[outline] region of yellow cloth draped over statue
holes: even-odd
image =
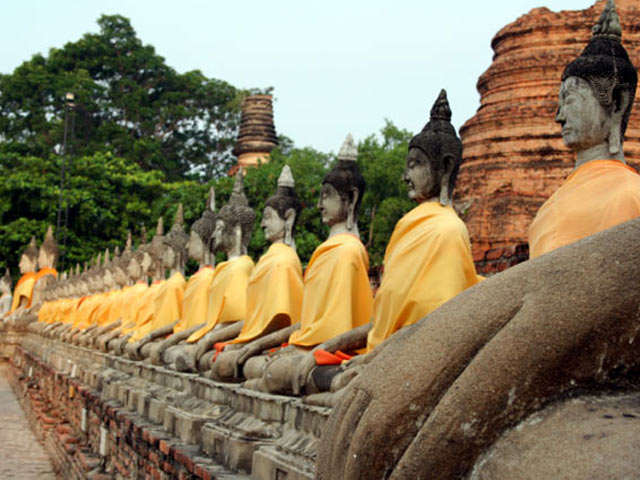
[[[57,279],[58,277],[58,273],[56,269],[49,267],[45,267],[41,269],[36,273],[36,282],[42,278],[47,275],[51,275],[55,278]]]
[[[145,292],[143,296],[140,297],[134,319],[134,325],[123,330],[123,334],[132,333],[132,335],[128,341],[133,342],[145,336],[139,332],[152,320],[154,311],[155,299],[157,294],[166,281],[167,280],[160,280],[158,281],[154,281]]]
[[[294,324],[300,321],[303,293],[302,267],[298,256],[294,249],[283,243],[274,243],[259,260],[251,275],[247,289],[247,296],[246,319],[240,334],[230,343],[246,343],[262,335],[276,315],[286,315],[289,319],[289,324]]]
[[[92,323],[95,323],[99,326],[106,326],[109,322],[110,309],[111,309],[118,294],[118,291],[110,291],[103,294],[103,297],[98,308],[96,310],[94,314]]]
[[[58,308],[59,308],[61,300],[56,300],[52,301],[48,301],[43,303],[37,314],[39,324],[40,323],[53,323],[52,320],[54,317]]]
[[[419,205],[403,216],[396,225],[385,252],[383,278],[374,302],[373,325],[368,335],[367,350],[371,350],[401,328],[413,324],[467,288],[479,282],[472,257],[469,236],[466,226],[450,206],[443,206],[437,202],[426,202]]]
[[[560,187],[542,206],[531,224],[529,234],[530,258],[533,258],[624,222],[640,216],[640,175],[632,168],[616,160],[594,160],[586,163],[574,170]]]
[[[38,278],[36,272],[28,272],[23,274],[16,285],[14,291],[11,309],[7,315],[12,313],[19,307],[22,296],[23,297],[27,298],[27,302],[26,307],[28,308],[31,304],[34,286]]]
[[[153,301],[154,305],[153,314],[151,320],[139,328],[134,336],[139,340],[146,335],[158,329],[166,326],[181,318],[183,311],[183,299],[186,282],[182,274],[178,272],[172,275],[158,290]]]
[[[356,236],[349,234],[339,234],[330,238],[316,248],[310,260],[304,275],[304,286],[300,329],[292,333],[289,339],[290,344],[306,347],[311,347],[371,321],[373,298],[368,276],[369,259],[367,252],[362,243]]]
[[[214,275],[209,291],[209,303],[207,309],[206,325],[192,334],[186,341],[190,342],[196,342],[217,325],[221,323],[227,323],[244,320],[246,312],[246,292],[250,275],[254,266],[254,262],[249,256],[243,255],[232,260],[220,263],[216,267]]]
[[[173,333],[178,333],[189,329],[201,323],[205,322],[206,318],[209,301],[208,292],[215,273],[214,267],[209,266],[205,266],[189,278],[184,293],[182,315],[179,322],[173,327]]]
[[[135,284],[129,288],[124,296],[120,316],[122,329],[133,327],[135,323],[136,316],[141,299],[144,298],[149,287],[146,282],[142,281]]]
[[[79,305],[75,321],[73,327],[75,329],[84,330],[95,323],[95,315],[105,297],[105,294],[96,294],[87,298]]]

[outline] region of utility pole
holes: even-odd
[[[57,215],[56,234],[56,243],[61,246],[60,267],[60,271],[64,270],[66,253],[69,209],[69,202],[66,193],[67,170],[72,166],[71,156],[72,152],[70,137],[72,141],[74,135],[75,119],[74,110],[75,112],[74,94],[68,92],[65,96],[65,107],[64,130],[62,149],[61,167],[59,193],[59,199]],[[62,239],[59,237],[62,233]]]

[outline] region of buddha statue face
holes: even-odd
[[[20,259],[19,266],[20,272],[23,274],[30,272],[36,271],[37,258],[22,254]]]
[[[122,286],[126,285],[128,280],[127,275],[123,269],[123,268],[119,266],[114,268],[113,275],[114,279],[118,286],[122,287]]]
[[[577,152],[608,142],[609,137],[614,129],[619,129],[622,116],[622,112],[609,112],[602,106],[588,82],[582,78],[571,76],[563,81],[560,88],[558,109],[555,119],[562,127],[562,137],[565,145]]]
[[[271,243],[283,242],[285,237],[286,227],[286,220],[280,216],[276,210],[270,206],[266,206],[264,210],[261,225],[266,239]],[[292,208],[290,213],[294,214],[295,213]]]
[[[138,280],[141,276],[142,272],[140,265],[135,257],[132,257],[129,261],[127,265],[127,273],[130,279],[134,281]]]
[[[424,152],[418,148],[410,148],[406,160],[406,166],[404,171],[403,178],[407,186],[409,198],[419,203],[423,202],[429,199],[439,197],[440,186],[432,167],[432,162]]]
[[[350,208],[350,198],[346,195],[341,195],[333,185],[325,182],[323,184],[319,200],[317,206],[322,218],[322,222],[330,227],[339,223],[345,222]]]
[[[176,263],[176,259],[177,257],[173,249],[166,245],[164,245],[162,251],[162,264],[163,268],[169,269],[174,267]]]
[[[225,223],[220,217],[216,221],[214,230],[212,236],[212,244],[214,252],[221,251],[226,251],[229,247],[233,245],[233,237],[225,234]]]
[[[205,246],[203,241],[200,236],[196,231],[192,229],[190,235],[187,245],[188,257],[196,261],[201,262],[204,260]]]
[[[105,269],[102,276],[102,283],[103,287],[107,290],[112,290],[116,288],[116,283],[112,273],[110,269]]]
[[[150,272],[152,268],[153,263],[154,263],[152,258],[150,254],[148,252],[144,252],[143,256],[142,261],[140,264],[141,272],[141,276],[147,276]]]
[[[37,260],[37,264],[39,269],[48,268],[52,268],[54,261],[54,256],[52,252],[47,252],[44,248],[40,248]]]

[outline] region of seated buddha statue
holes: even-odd
[[[34,285],[33,299],[32,304],[31,311],[36,313],[42,303],[41,293],[45,288],[56,280],[58,276],[56,268],[59,252],[55,239],[54,239],[52,226],[49,226],[46,233],[43,241],[38,252],[38,270],[36,274],[36,281]]]
[[[14,290],[11,308],[6,316],[10,322],[25,310],[31,306],[33,290],[36,280],[36,272],[38,253],[35,237],[32,237],[30,243],[21,255],[19,266],[21,277],[17,283]]]
[[[12,303],[12,295],[11,291],[12,281],[9,269],[7,268],[4,275],[0,281],[0,290],[1,294],[0,299],[0,318],[4,317],[4,315],[10,311]]]
[[[294,236],[296,222],[301,209],[301,203],[294,189],[295,183],[289,166],[285,165],[279,178],[275,194],[266,200],[261,223],[265,237],[271,244],[268,250],[259,260],[250,277],[247,289],[246,317],[240,334],[232,341],[217,344],[215,349],[202,357],[200,364],[212,365],[206,376],[221,381],[238,381],[242,379],[241,375],[243,364],[240,360],[245,354],[244,346],[252,341],[288,327],[299,322],[302,303],[303,284],[301,263],[296,252]],[[211,363],[215,355],[215,362]]]
[[[291,393],[296,369],[314,347],[348,331],[366,324],[370,321],[373,301],[368,275],[369,258],[365,248],[360,240],[357,222],[360,203],[365,191],[365,183],[357,164],[357,150],[352,137],[348,135],[338,154],[337,164],[324,176],[318,206],[323,223],[329,227],[328,239],[313,252],[304,275],[303,297],[299,324],[278,331],[253,341],[246,346],[247,355],[255,355],[244,362],[243,374],[248,379],[244,386],[264,391]],[[284,341],[289,344],[271,355],[260,354],[269,349],[280,346]]]
[[[347,363],[345,356],[331,354],[366,348],[366,353],[384,348],[385,340],[399,330],[413,324],[461,292],[477,283],[478,279],[473,261],[468,230],[452,207],[452,197],[457,175],[462,159],[462,144],[451,122],[451,109],[443,89],[432,107],[429,122],[409,143],[403,179],[407,185],[409,198],[417,202],[417,206],[403,216],[396,225],[385,251],[383,277],[374,302],[372,323],[337,336],[316,347],[313,358],[309,357],[299,365],[294,386],[294,393],[325,391],[330,389],[332,381],[338,381],[334,389],[357,373],[354,368],[366,362],[364,354]],[[346,370],[350,371],[339,381],[335,378]]]
[[[463,292],[415,324],[398,332],[350,385],[325,424],[318,450],[315,475],[318,480],[400,478],[582,479],[587,478],[635,478],[640,468],[640,458],[637,454],[639,386],[638,326],[640,258],[636,244],[640,233],[640,218],[635,218],[550,251],[500,273]],[[608,1],[584,55],[600,54],[589,62],[602,77],[602,86],[614,85],[624,77],[626,61],[621,62],[620,24],[612,0]],[[560,116],[567,115],[565,135],[577,134],[576,120],[569,121],[573,102],[568,95],[580,95],[576,108],[588,98],[585,90],[569,92]],[[600,119],[591,126],[596,131],[609,118],[596,108],[590,113]],[[610,111],[615,112],[622,103],[612,103]],[[627,87],[618,88],[623,98]],[[598,179],[591,182],[597,191]]]
[[[560,187],[542,206],[531,224],[529,234],[530,257],[533,258],[636,217],[640,215],[640,177],[634,169],[626,164],[623,151],[623,141],[634,99],[637,82],[636,70],[620,40],[621,30],[618,19],[614,26],[599,24],[595,27],[594,36],[582,53],[566,67],[562,75],[557,114],[555,120],[561,125],[563,142],[576,154],[575,168]]]
[[[210,348],[211,342],[227,341],[237,336],[241,330],[246,308],[246,291],[249,279],[254,263],[247,253],[256,214],[249,205],[244,192],[242,168],[236,176],[232,193],[228,203],[221,208],[217,216],[213,236],[213,250],[226,253],[227,260],[216,265],[213,278],[209,287],[207,296],[209,298],[204,326],[192,333],[183,345],[177,345],[166,350],[163,356],[168,360],[167,365],[179,371],[197,371],[198,360]]]
[[[168,348],[185,342],[190,335],[204,326],[209,302],[208,291],[214,276],[214,258],[209,247],[216,221],[215,206],[215,191],[211,188],[206,207],[201,217],[192,225],[189,239],[186,246],[188,256],[199,263],[199,270],[188,279],[184,294],[181,319],[172,327],[171,335],[167,338],[162,338],[156,341],[149,349],[149,357],[152,363],[159,365],[169,362],[163,358],[163,354]]]
[[[183,310],[183,300],[186,283],[184,276],[185,263],[188,259],[186,245],[190,237],[184,232],[183,207],[179,203],[173,226],[168,234],[163,237],[160,246],[161,269],[170,271],[170,275],[160,288],[154,299],[153,315],[149,323],[136,331],[133,341],[127,346],[130,358],[135,359],[148,358],[150,342],[158,338],[165,337],[171,333],[175,325],[182,316]]]

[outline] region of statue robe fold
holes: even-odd
[[[197,341],[217,325],[223,323],[229,323],[246,319],[246,297],[248,282],[255,262],[248,256],[244,255],[232,260],[220,263],[216,267],[209,291],[209,303],[207,309],[206,325],[192,334],[187,340],[191,343]]]
[[[73,328],[74,329],[84,330],[96,322],[96,314],[105,297],[104,293],[99,294],[95,294],[86,298],[79,306]]]
[[[529,234],[530,258],[533,258],[629,220],[640,216],[640,175],[632,168],[616,160],[592,160],[574,170],[556,192],[540,208],[530,227]]]
[[[173,327],[173,333],[180,333],[206,321],[209,301],[208,293],[210,286],[215,274],[214,268],[210,266],[205,266],[189,278],[184,292],[182,314],[180,321]]]
[[[123,297],[122,308],[120,313],[121,325],[123,329],[135,326],[135,321],[139,306],[142,298],[144,298],[149,287],[145,281],[142,281],[135,284],[128,289]]]
[[[8,314],[13,313],[18,308],[23,297],[27,298],[27,309],[31,304],[34,286],[38,278],[36,272],[28,272],[23,274],[16,285],[13,296],[11,309]]]
[[[289,318],[289,324],[294,324],[300,321],[303,293],[302,267],[298,256],[294,249],[283,243],[276,243],[271,245],[267,251],[259,260],[250,277],[247,289],[246,319],[240,334],[230,343],[245,343],[261,336],[274,318],[278,315],[283,315]]]
[[[183,309],[183,300],[186,283],[182,273],[176,272],[159,288],[154,298],[153,313],[151,320],[139,329],[135,336],[139,339],[148,334],[160,328],[162,328],[178,320],[182,317]]]
[[[157,281],[154,281],[140,298],[136,308],[135,316],[133,320],[134,324],[128,328],[123,329],[124,334],[132,333],[132,334],[128,341],[133,342],[142,338],[147,333],[141,333],[142,330],[146,331],[146,325],[152,320],[154,311],[155,299],[157,294],[166,281],[167,280],[161,280]]]
[[[292,333],[289,339],[290,344],[305,347],[313,347],[347,331],[371,321],[373,298],[368,276],[369,258],[366,250],[359,238],[350,234],[339,234],[330,238],[316,248],[310,260],[304,275],[304,285],[300,329]]]
[[[371,350],[399,329],[413,324],[461,292],[479,282],[474,265],[468,232],[464,223],[450,206],[443,206],[437,202],[425,202],[412,209],[399,220],[395,227],[385,252],[383,278],[374,302],[373,325],[367,340],[367,351]]]

